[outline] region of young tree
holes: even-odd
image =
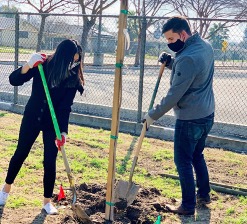
[[[41,21],[38,36],[38,38],[36,50],[38,53],[41,49],[42,41],[45,25],[46,18],[49,16],[48,14],[56,10],[64,8],[63,9],[63,11],[67,13],[68,12],[73,11],[73,10],[69,4],[70,1],[68,0],[10,0],[13,2],[24,4],[31,6],[34,10],[41,14]]]

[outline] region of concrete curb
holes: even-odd
[[[247,127],[246,125],[227,123],[218,122],[216,121],[210,133],[211,135],[218,136],[235,139],[236,138],[245,141],[247,140]],[[78,102],[74,102],[72,107],[72,111],[79,114],[86,114],[92,116],[100,117],[105,118],[111,118],[112,114],[112,107],[103,105],[97,105],[88,103]],[[129,121],[136,122],[138,113],[136,110],[124,108],[121,108],[120,113],[120,119]],[[157,121],[155,121],[154,125],[172,128],[174,128],[175,121],[175,117],[170,115],[166,114]],[[0,92],[0,101],[7,102],[13,102],[14,96],[12,92]],[[25,105],[29,99],[29,95],[18,94],[18,101],[21,105]],[[142,111],[142,117],[145,115],[146,111]]]
[[[237,152],[243,153],[247,153],[247,141],[245,140],[231,137],[223,136],[211,135],[211,133],[208,137],[206,144],[208,147],[212,147],[225,149]],[[95,116],[76,113],[72,112],[70,116],[70,123],[73,124],[82,125],[95,128],[100,128],[108,130],[112,129],[111,128],[111,119],[102,117]],[[165,127],[155,126],[152,125],[146,134],[147,137],[150,137],[164,140],[173,141],[174,129]],[[119,131],[124,133],[128,133],[134,135],[139,136],[143,125],[135,122],[126,121],[120,120],[120,126]],[[20,105],[16,105],[9,103],[0,102],[0,109],[3,110],[14,112],[14,113],[23,114],[25,106]]]
[[[213,135],[209,135],[207,139],[206,146],[211,147],[220,148],[242,153],[247,153],[247,141],[239,139]],[[70,122],[74,124],[83,125],[90,127],[99,128],[110,130],[111,126],[111,119],[88,115],[79,114],[75,113],[71,113]],[[155,126],[152,125],[146,134],[147,137],[155,138],[169,141],[173,141],[174,129],[165,127]],[[142,128],[142,124],[137,123],[128,121],[122,121],[121,119],[120,124],[120,129],[119,127],[120,132],[127,133],[139,136],[141,132]]]

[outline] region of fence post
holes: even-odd
[[[98,66],[102,66],[103,64],[104,59],[104,55],[102,51],[101,50],[101,40],[102,42],[101,38],[102,24],[102,10],[103,2],[104,1],[100,0],[100,7],[99,24],[98,30],[97,43],[97,48],[95,53],[94,54],[94,58],[93,65]]]
[[[146,35],[147,23],[146,18],[144,15],[142,19],[141,38],[140,55],[140,70],[139,85],[138,102],[137,120],[138,123],[141,123],[142,114],[142,110],[143,92],[143,81],[144,75],[145,57],[145,51],[146,39]]]
[[[20,17],[18,13],[16,13],[15,18],[15,54],[14,69],[17,69],[18,68],[19,48],[19,23]],[[18,88],[16,85],[14,88],[14,102],[12,103],[17,104],[18,102]]]

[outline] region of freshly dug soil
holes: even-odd
[[[107,224],[111,223],[118,224],[154,224],[160,214],[161,216],[162,223],[171,223],[171,219],[169,217],[169,213],[166,208],[165,204],[179,205],[180,201],[176,199],[168,199],[161,195],[160,191],[155,188],[140,188],[139,192],[135,200],[130,206],[126,207],[126,203],[124,200],[121,208],[121,203],[118,203],[115,207],[114,216],[114,222],[106,221],[105,218],[105,199],[106,191],[105,186],[101,185],[94,184],[88,185],[84,183],[80,185],[77,191],[78,196],[77,200],[77,204],[87,213],[94,224]],[[201,205],[197,205],[196,210],[197,215],[201,217],[201,220],[206,220],[210,219],[210,210],[207,206]],[[72,212],[66,215],[60,223],[67,224],[88,224],[81,221]],[[193,223],[198,223],[194,220],[194,216],[180,216],[181,222],[187,223],[188,219]],[[72,202],[65,200],[58,202],[56,196],[53,201],[62,205],[68,205]],[[212,202],[219,200],[218,196],[212,194]],[[233,196],[229,196],[233,202],[236,197]],[[73,196],[68,195],[68,199]]]
[[[132,205],[126,207],[126,203],[123,199],[123,203],[117,203],[115,207],[115,224],[136,224],[140,223],[145,224],[153,224],[161,212],[166,212],[165,204],[166,200],[156,188],[152,188],[148,189],[141,188],[137,196]],[[98,224],[107,223],[105,220],[105,199],[106,191],[105,186],[96,184],[88,185],[84,183],[80,185],[77,191],[78,196],[77,200],[77,204],[82,208],[83,208],[93,222],[93,223]],[[64,223],[68,224],[71,223],[84,223],[79,221],[76,217],[66,216],[64,219]],[[61,205],[67,205],[71,203],[66,200],[60,201]],[[57,202],[57,198],[54,198],[54,201]]]

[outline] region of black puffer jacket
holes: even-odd
[[[44,89],[39,71],[37,67],[31,69],[25,74],[21,74],[21,68],[19,68],[10,74],[9,79],[11,85],[16,86],[20,86],[33,78],[32,89],[31,95],[25,108],[24,114],[22,122],[27,122],[31,125],[35,125],[42,130],[47,129],[52,129],[53,125]],[[72,75],[65,79],[58,87],[50,88],[48,86],[54,108],[57,118],[59,126],[61,132],[65,132],[68,133],[68,128],[69,116],[71,111],[71,107],[76,94],[77,90],[82,94],[83,88],[80,83],[76,73],[72,73]],[[44,69],[44,73],[47,74],[46,61],[43,65]]]

